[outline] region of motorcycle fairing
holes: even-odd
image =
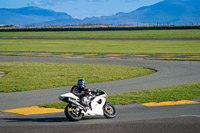
[[[104,94],[99,96],[98,96],[94,98],[91,102],[91,109],[92,107],[91,111],[90,109],[87,111],[86,112],[82,111],[82,113],[86,116],[93,116],[97,115],[102,116],[104,115],[103,108],[104,105],[106,100],[105,97],[107,96]],[[102,102],[99,102],[100,101]]]
[[[74,94],[70,92],[71,93],[66,93],[59,96],[58,99],[62,101],[63,101],[64,98],[72,98],[76,100],[79,100],[79,97],[75,96]]]

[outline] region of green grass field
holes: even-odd
[[[42,32],[0,32],[0,37],[12,37],[31,38],[200,38],[200,30],[198,29],[189,29],[191,30],[186,29],[184,30],[137,30],[117,31],[60,31],[54,32],[56,31]]]
[[[156,54],[185,55],[200,55],[200,40],[194,41],[187,41],[157,40],[139,41],[101,40],[17,40],[1,39],[0,44],[0,51],[4,51],[9,52],[9,51],[30,52],[50,52],[57,53],[80,54]],[[42,32],[0,32],[0,37],[10,37],[33,38],[200,38],[200,29],[188,29],[186,30],[140,30],[118,31],[62,31],[54,32],[56,31]]]
[[[84,54],[161,54],[182,55],[200,55],[200,42],[199,40],[191,41],[171,41],[173,40],[165,41],[157,40],[152,41],[148,40],[144,41],[134,41],[100,40],[14,40],[2,39],[0,43],[0,51],[11,51],[32,52],[44,52],[63,53]]]
[[[116,105],[121,105],[135,103],[139,103],[158,102],[172,101],[187,100],[191,100],[196,99],[200,97],[200,82],[196,82],[196,83],[185,84],[176,86],[161,88],[149,90],[145,90],[136,92],[125,93],[121,94],[113,95],[112,96],[108,98],[108,101]]]
[[[0,92],[10,92],[23,91],[43,89],[65,86],[71,86],[75,84],[78,79],[85,79],[89,83],[103,82],[108,81],[119,80],[137,77],[146,75],[154,73],[153,70],[135,67],[124,66],[108,65],[101,65],[79,64],[57,63],[40,63],[36,62],[32,63],[28,62],[0,62],[0,71],[6,72],[5,76],[0,78]]]
[[[160,102],[171,101],[188,100],[192,100],[200,97],[200,82],[196,82],[196,83],[187,84],[176,86],[161,88],[156,89],[139,91],[135,92],[123,93],[122,94],[110,95],[108,98],[108,102],[115,105],[123,105],[137,103],[139,104],[153,102]],[[58,102],[60,103],[52,103],[48,104],[40,105],[40,107],[64,109],[67,104],[68,103],[62,102]]]

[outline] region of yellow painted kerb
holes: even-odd
[[[114,57],[118,56],[121,56],[121,54],[108,54],[105,56],[116,56]]]
[[[86,56],[94,56],[98,54],[96,54],[83,54]]]
[[[69,56],[74,55],[72,54],[63,54]]]
[[[41,55],[51,55],[53,53],[38,53]]]
[[[134,56],[143,57],[148,56],[150,55],[132,55]]]
[[[189,58],[200,58],[200,56],[189,56]]]
[[[145,103],[141,105],[150,106],[161,106],[174,105],[188,104],[196,104],[200,102],[190,101],[192,100],[183,100],[179,101],[171,101],[156,103],[157,102]]]
[[[24,115],[28,115],[39,114],[51,113],[64,112],[64,109],[47,108],[41,108],[37,106],[32,106],[34,107],[19,108],[15,109],[3,110],[2,112],[12,113]]]

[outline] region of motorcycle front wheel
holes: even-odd
[[[72,104],[68,104],[65,109],[65,114],[67,118],[71,121],[78,121],[82,119],[83,115],[81,112],[81,110],[77,108],[77,106]]]
[[[112,118],[116,117],[117,113],[117,112],[114,106],[111,104],[107,102],[106,102],[103,108],[104,114],[104,116],[108,118]]]

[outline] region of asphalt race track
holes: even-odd
[[[159,133],[166,132],[195,133],[200,132],[200,104],[199,104],[153,107],[148,107],[136,104],[131,104],[133,105],[116,106],[118,113],[117,117],[113,119],[107,119],[103,117],[87,117],[78,122],[70,122],[65,118],[64,113],[43,114],[23,116],[24,115],[11,114],[0,112],[0,132],[80,132],[84,133],[89,132],[132,132],[161,132]],[[45,57],[34,57],[12,56],[0,56],[0,62],[19,62],[23,61],[38,62],[50,62],[67,63],[90,64],[104,64],[121,65],[136,66],[154,69],[158,71],[151,75],[137,78],[103,83],[88,84],[87,87],[91,88],[95,87],[103,89],[109,94],[114,94],[126,92],[157,88],[162,87],[171,86],[199,81],[200,77],[200,62],[192,61],[158,61],[138,59],[129,59],[107,58],[67,58]],[[11,93],[0,93],[0,110],[9,109],[32,106],[53,102],[58,102],[57,95],[68,92],[71,87],[61,87],[59,88],[53,88],[42,90]],[[197,98],[196,100],[200,102]]]

